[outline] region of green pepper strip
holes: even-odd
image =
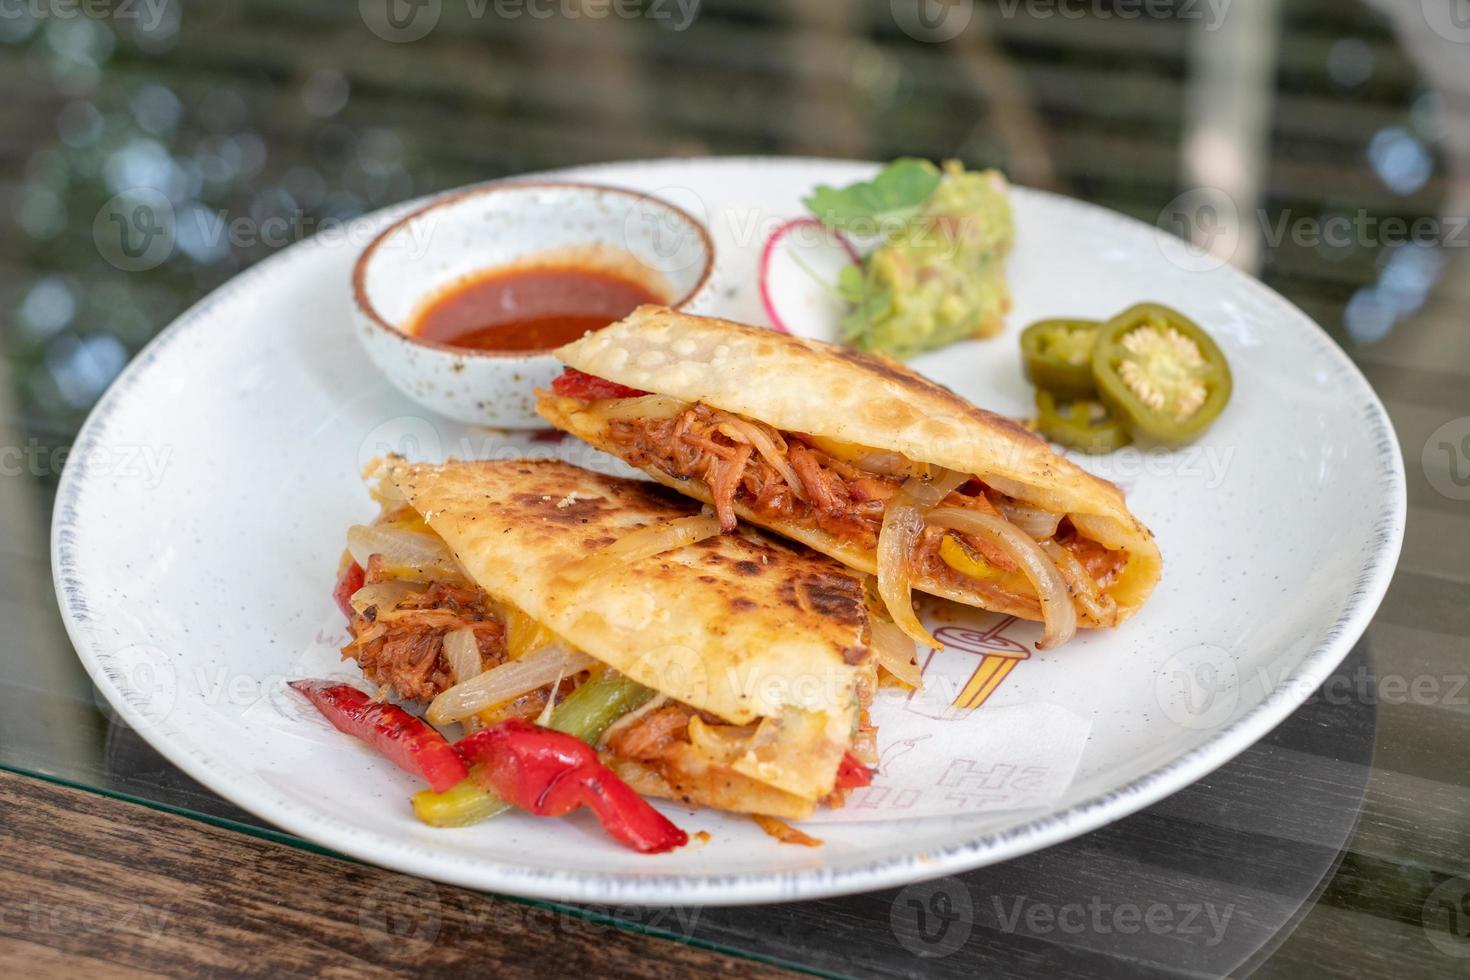
[[[1070,319],[1046,319],[1033,324],[1023,331],[1020,340],[1026,377],[1036,386],[1064,399],[1094,397],[1096,389],[1092,371],[1092,355],[1101,321]]]
[[[1131,441],[1124,427],[1108,413],[1104,405],[1096,400],[1082,399],[1069,402],[1059,402],[1049,391],[1038,389],[1035,396],[1038,413],[1037,425],[1041,432],[1053,441],[1066,447],[1090,454],[1102,454],[1115,451]]]
[[[605,671],[602,676],[586,681],[552,710],[549,727],[574,736],[594,746],[614,721],[641,705],[653,694],[651,690],[622,675],[611,676]],[[415,813],[422,822],[438,827],[458,827],[480,822],[511,807],[485,788],[476,777],[476,767],[471,767],[470,776],[442,794],[427,790],[416,793],[412,800]]]
[[[1231,398],[1232,376],[1224,354],[1208,334],[1185,315],[1159,304],[1138,304],[1115,317],[1101,327],[1094,350],[1092,368],[1100,399],[1135,439],[1174,447],[1193,441],[1213,423]]]
[[[606,671],[602,676],[584,683],[553,709],[549,727],[574,736],[595,747],[608,727],[619,718],[643,704],[654,692],[623,675],[609,676]]]

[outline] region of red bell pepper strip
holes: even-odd
[[[559,817],[583,805],[590,806],[609,835],[640,853],[660,853],[685,845],[689,837],[600,762],[594,749],[578,738],[517,719],[510,719],[462,738],[455,746],[480,780],[501,798],[534,814]]]
[[[638,397],[649,394],[648,392],[609,381],[605,379],[567,367],[564,373],[553,380],[551,386],[554,393],[561,396],[591,401],[600,399]]]
[[[350,624],[354,619],[356,613],[350,603],[350,597],[365,585],[365,570],[355,561],[351,561],[342,570],[333,592],[333,597]]]
[[[843,757],[838,767],[835,784],[837,789],[850,789],[868,786],[872,780],[872,770],[864,765],[853,756],[851,752],[846,752]]]
[[[374,701],[366,694],[351,686],[318,680],[291,681],[290,686],[307,697],[338,730],[367,742],[405,771],[421,777],[437,792],[445,792],[468,776],[466,766],[451,744],[431,726],[396,705]]]

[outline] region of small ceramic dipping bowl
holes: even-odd
[[[545,425],[534,412],[533,389],[546,387],[563,368],[549,350],[494,350],[451,346],[412,333],[426,306],[461,284],[490,274],[540,266],[573,264],[631,279],[672,307],[696,310],[708,299],[714,256],[708,229],[686,212],[658,198],[628,190],[585,183],[500,183],[444,196],[390,226],[368,245],[356,263],[353,280],[356,331],[370,358],[395,387],[431,410],[458,421],[506,429],[541,428]]]

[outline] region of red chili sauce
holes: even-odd
[[[624,317],[640,305],[667,301],[643,284],[611,272],[584,267],[547,265],[507,270],[493,270],[450,287],[424,307],[410,329],[414,335],[446,345],[472,349],[506,351],[551,350]]]

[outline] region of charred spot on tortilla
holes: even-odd
[[[839,623],[856,626],[866,622],[866,609],[861,584],[850,575],[835,571],[830,573],[805,574],[781,584],[778,594],[784,605],[808,611]]]
[[[758,562],[747,559],[736,562],[735,567],[736,571],[743,575],[750,576],[755,576],[761,573],[761,566]]]
[[[618,503],[602,497],[579,498],[571,500],[551,494],[530,492],[516,495],[513,502],[523,509],[534,511],[545,521],[568,525],[589,523],[591,519],[608,512],[615,512],[620,508]]]
[[[732,609],[736,611],[746,611],[758,608],[758,603],[744,596],[736,596],[729,599],[729,604]]]

